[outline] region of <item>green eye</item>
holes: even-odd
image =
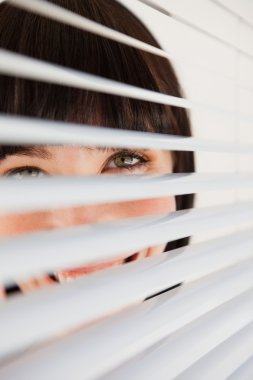
[[[116,167],[125,167],[132,166],[138,164],[141,160],[141,158],[140,157],[136,157],[132,155],[122,155],[120,156],[114,158],[116,159],[113,160]]]
[[[134,174],[142,173],[145,171],[144,167],[148,166],[151,160],[141,152],[137,151],[137,152],[129,150],[122,150],[111,156],[108,160],[103,170],[106,174],[107,171],[111,173],[120,173],[124,174],[127,172],[131,172]]]
[[[127,152],[122,151],[111,157],[109,163],[108,163],[106,168],[109,169],[123,169],[121,170],[127,169],[129,170],[137,168],[140,166],[145,165],[148,161],[147,159],[140,154],[138,154],[134,152],[126,151]]]
[[[29,178],[35,178],[41,177],[45,175],[40,169],[36,168],[28,167],[24,167],[26,168],[19,168],[9,172],[7,175],[9,177],[18,179]]]

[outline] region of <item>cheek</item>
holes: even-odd
[[[102,205],[84,207],[74,209],[58,210],[47,212],[14,215],[0,216],[0,237],[6,237],[18,234],[33,232],[38,231],[84,224],[112,221],[120,219],[142,216],[156,215],[169,213],[175,211],[176,207],[175,202],[175,197],[162,197],[164,198],[159,198],[144,200]]]
[[[19,216],[0,216],[0,237],[5,237],[17,234],[18,233],[24,228],[24,224],[22,223],[21,222],[21,217]]]
[[[176,211],[175,197],[171,196],[169,197],[157,198],[145,200],[135,201],[122,203],[117,206],[121,209],[121,213],[122,213],[121,217],[129,217],[146,216],[151,215],[164,214]]]
[[[11,236],[17,234],[27,233],[29,232],[38,231],[46,227],[47,224],[48,214],[44,212],[45,213],[22,214],[18,215],[14,215],[0,216],[0,237],[6,237]]]
[[[119,206],[121,209],[122,214],[121,215],[122,218],[127,217],[150,216],[153,215],[165,214],[177,211],[176,210],[176,203],[174,195],[169,197],[158,198],[152,199],[132,202],[128,202]],[[162,253],[165,249],[166,243],[160,244],[155,246],[149,247],[141,251],[138,256],[138,259]]]

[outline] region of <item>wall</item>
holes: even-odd
[[[148,27],[170,55],[188,99],[225,109],[229,113],[216,113],[203,110],[193,110],[191,114],[194,136],[206,139],[240,143],[253,144],[253,122],[248,120],[241,120],[230,112],[240,112],[253,116],[253,0],[124,0],[120,0],[123,4],[129,7]],[[197,161],[197,172],[202,173],[216,173],[253,172],[253,155],[246,155],[214,153],[198,153],[196,157]],[[208,192],[198,194],[197,198],[196,207],[203,207],[235,202],[241,200],[253,199],[253,194],[252,190]],[[219,235],[225,232],[232,232],[239,228],[235,222],[232,227],[195,237],[195,241]]]

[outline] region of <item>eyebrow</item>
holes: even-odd
[[[4,160],[7,156],[15,156],[13,155],[22,156],[29,156],[42,158],[47,159],[51,158],[51,154],[46,148],[38,146],[1,146],[0,149],[0,160]]]
[[[32,145],[34,146],[0,146],[0,161],[5,159],[8,156],[23,156],[36,157],[44,159],[48,159],[52,158],[52,154],[48,151],[47,147],[37,146]],[[121,150],[127,150],[129,149],[119,148],[108,147],[92,146],[91,146],[68,145],[68,146],[73,147],[77,147],[80,149],[93,151],[108,152],[112,153],[117,152]],[[67,145],[56,145],[51,145],[49,146],[62,147],[67,147]]]

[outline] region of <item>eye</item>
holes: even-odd
[[[147,158],[138,153],[128,151],[126,152],[120,152],[111,157],[105,168],[106,170],[111,169],[131,169],[144,165],[148,162]]]
[[[32,167],[24,167],[22,168],[18,168],[10,171],[5,175],[8,177],[19,179],[30,178],[38,178],[44,176],[45,174],[43,171],[38,168]]]

